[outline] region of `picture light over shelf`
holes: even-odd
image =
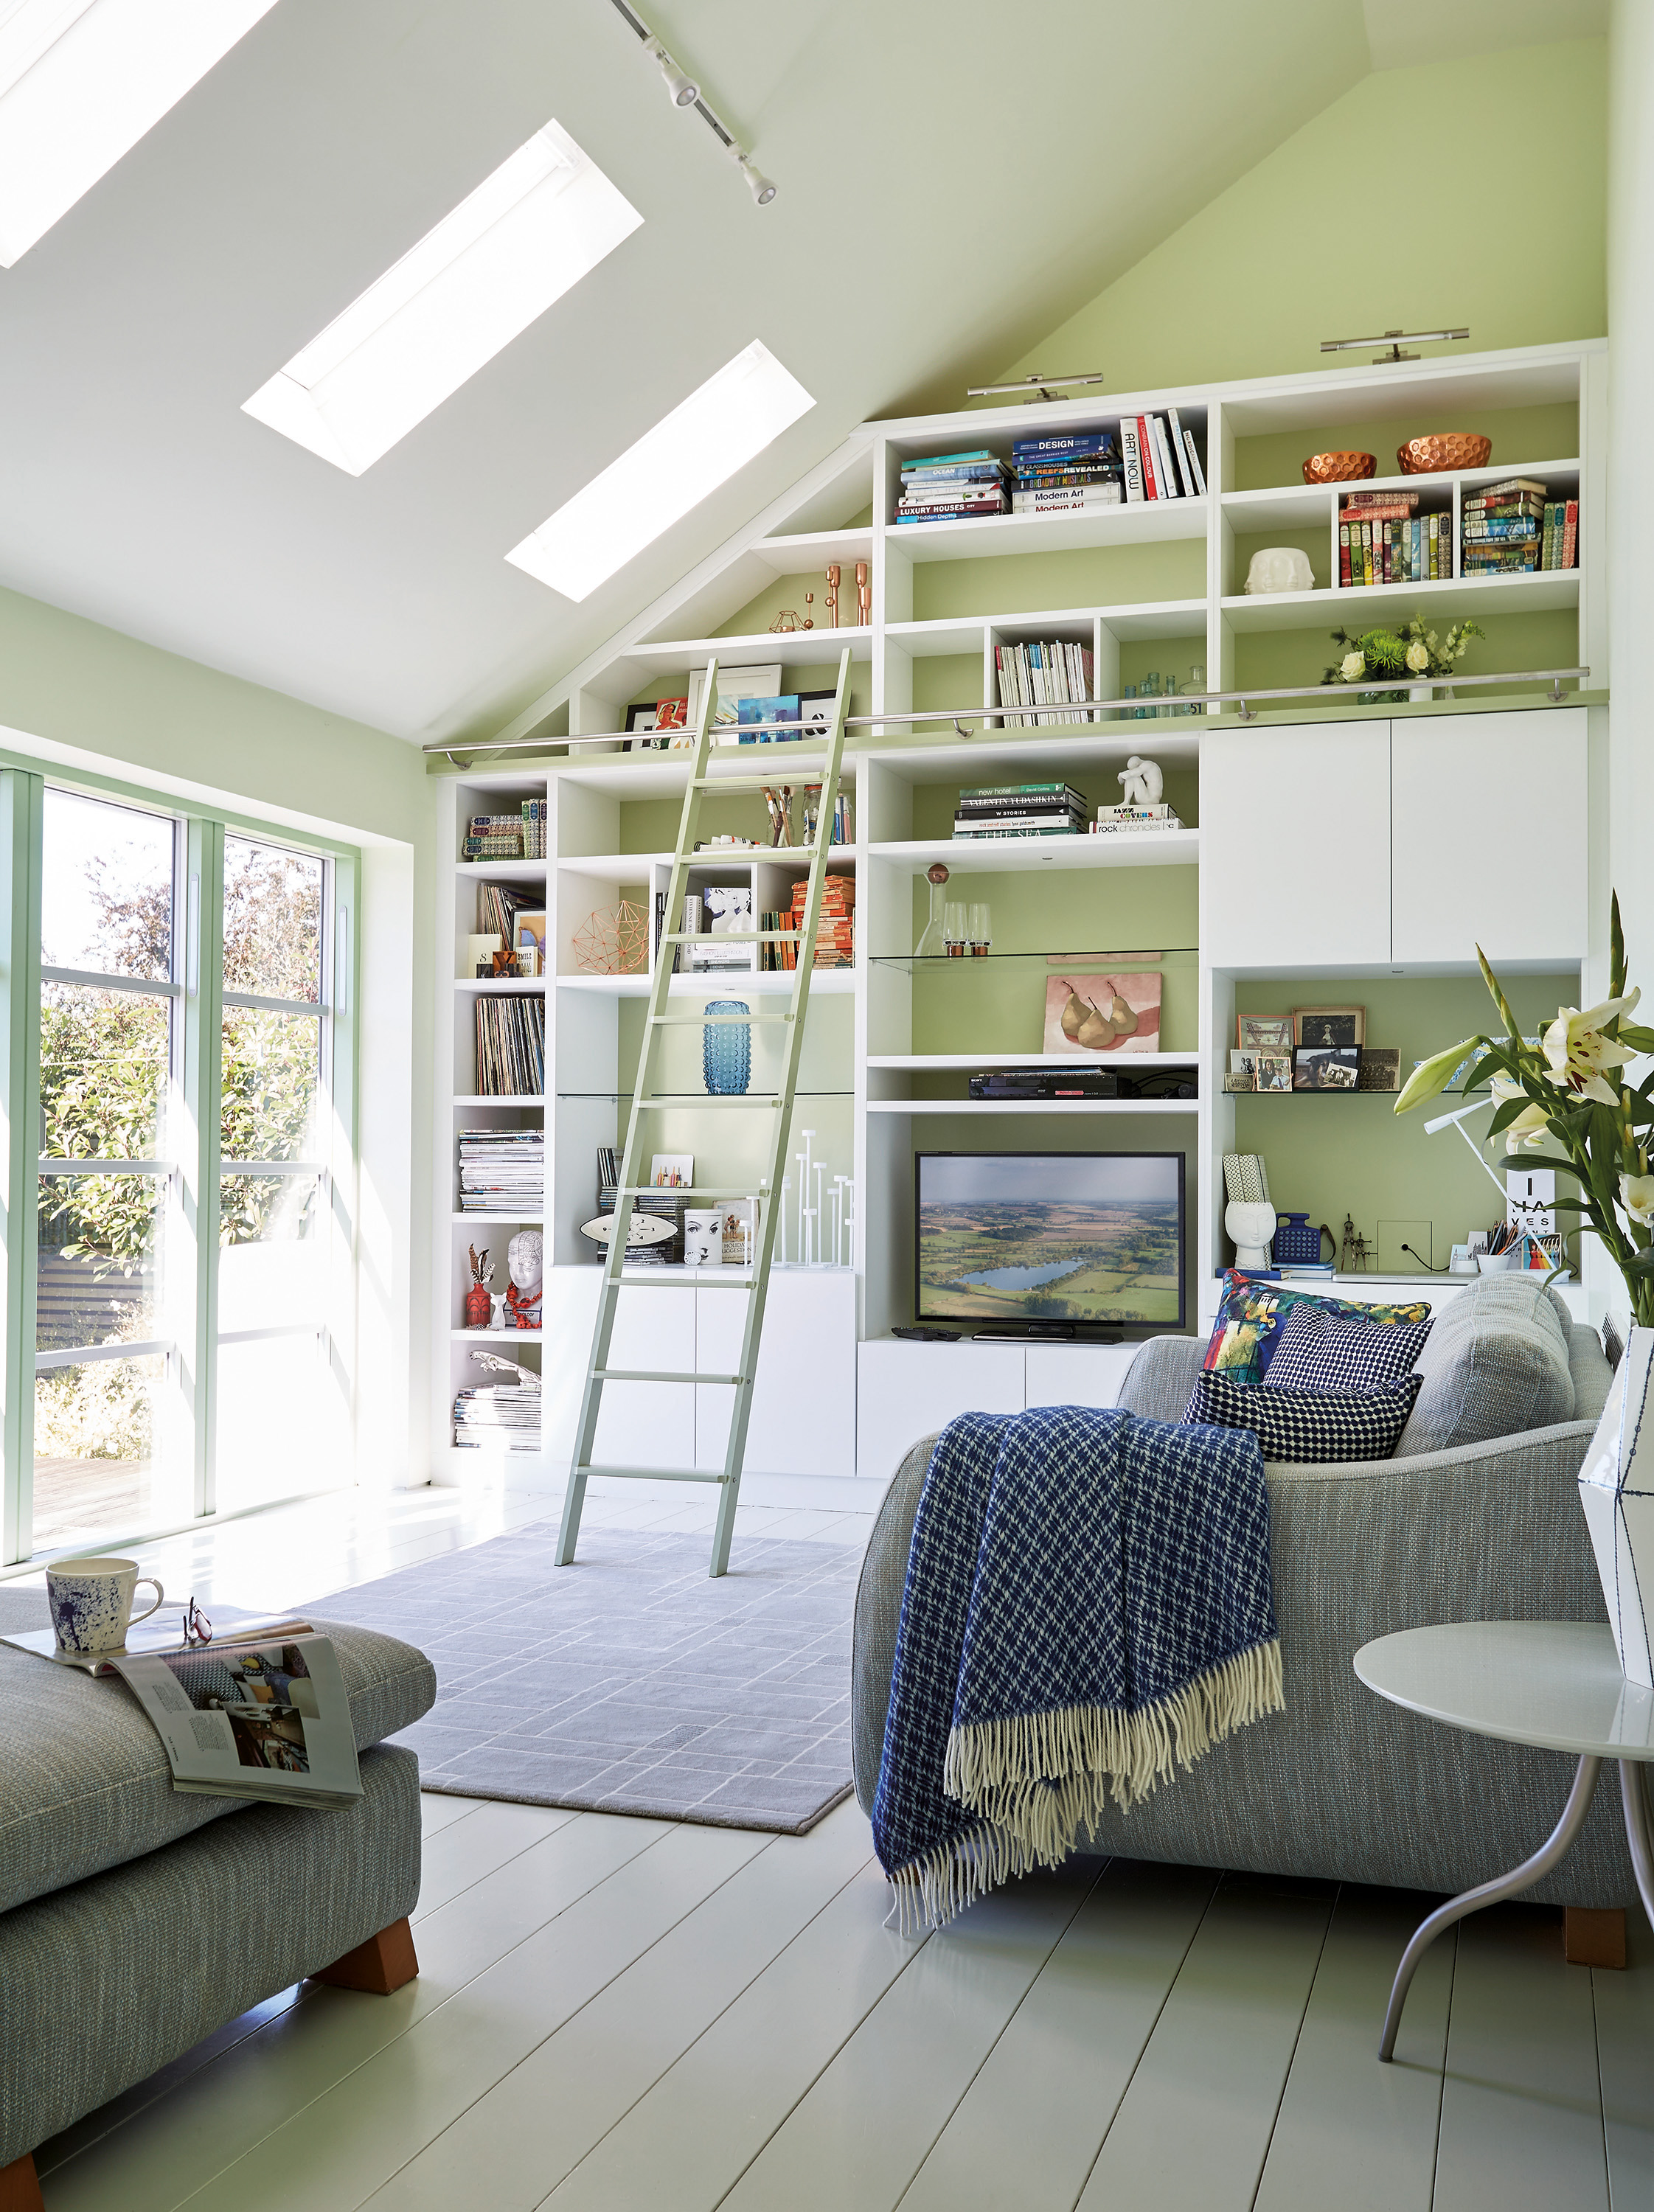
[[[1103,373],[1087,373],[1067,376],[1047,376],[1036,373],[1025,380],[968,388],[967,397],[994,397],[1021,392],[1029,395],[1025,404],[1059,400],[1061,395],[1060,387],[1102,385],[1105,380]]]
[[[1320,342],[1320,351],[1324,354],[1360,349],[1374,345],[1388,345],[1388,350],[1371,356],[1374,365],[1397,363],[1418,360],[1421,356],[1401,350],[1402,342],[1415,343],[1438,342],[1468,341],[1470,335],[1468,328],[1444,328],[1430,331],[1409,333],[1400,330],[1387,330],[1379,336]]]

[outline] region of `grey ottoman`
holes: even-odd
[[[333,1638],[350,1701],[365,1796],[346,1811],[296,1809],[174,1792],[160,1740],[124,1683],[56,1668],[32,1655],[0,1644],[0,2212],[28,2212],[40,2202],[31,2154],[39,2142],[177,2057],[228,2021],[309,1974],[386,1993],[417,1972],[407,1926],[421,1881],[418,1765],[413,1753],[381,1741],[423,1716],[435,1698],[435,1672],[421,1652],[388,1636],[316,1620]],[[0,1587],[0,1631],[46,1624],[44,1595]]]

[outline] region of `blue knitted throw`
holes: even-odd
[[[1119,1410],[1070,1407],[957,1418],[939,1439],[930,1461],[913,1530],[873,1823],[877,1856],[896,1889],[897,1923],[905,1934],[940,1925],[995,1884],[1039,1864],[1060,1864],[1112,1797],[1125,1810],[1236,1729],[1284,1705],[1270,1571],[1268,1509],[1260,1447],[1251,1431],[1158,1423]]]

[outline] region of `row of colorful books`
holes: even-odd
[[[1124,471],[1118,442],[1110,431],[1058,434],[1013,442],[1012,509],[1016,513],[1071,512],[1122,504],[1125,497]]]
[[[479,994],[476,1002],[477,1096],[487,1097],[538,1097],[544,1090],[545,1011],[543,994],[507,996]]]
[[[1010,467],[986,448],[904,461],[894,520],[901,525],[1014,513],[1065,512],[1145,501],[1205,496],[1207,485],[1193,430],[1182,423],[1177,409],[1164,414],[1122,418],[1117,429],[1053,434],[1013,441]]]
[[[1419,493],[1385,490],[1347,495],[1341,501],[1339,528],[1340,584],[1348,587],[1447,579],[1452,575],[1451,518],[1448,510],[1420,514]]]
[[[904,462],[894,520],[897,525],[968,519],[1010,512],[1011,471],[986,448]]]
[[[1461,566],[1463,575],[1519,573],[1572,568],[1577,564],[1578,499],[1551,500],[1547,485],[1536,479],[1512,478],[1479,491],[1463,501]]]
[[[546,858],[548,802],[543,799],[523,800],[520,813],[484,814],[469,817],[463,840],[462,856],[465,860],[520,859],[538,860]]]
[[[957,802],[952,836],[957,840],[1079,835],[1086,832],[1088,801],[1077,788],[1064,782],[1047,781],[1002,786],[962,788]]]
[[[996,647],[999,702],[1003,708],[1059,706],[1090,701],[1093,695],[1093,657],[1090,648],[1061,640]],[[1019,717],[1014,726],[1026,727],[1072,721],[1073,716],[1060,712]]]
[[[855,878],[849,875],[829,875],[824,882],[818,927],[814,967],[821,969],[852,965],[854,959],[854,923]],[[808,880],[801,878],[794,886],[791,905],[781,927],[800,931],[803,927],[808,893]],[[788,945],[777,948],[796,956],[796,946]]]

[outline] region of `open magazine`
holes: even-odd
[[[0,1640],[94,1675],[120,1674],[161,1735],[176,1790],[321,1807],[344,1807],[362,1796],[349,1698],[331,1642],[301,1619],[250,1615],[226,1607],[214,1608],[219,1632],[208,1645],[186,1642],[180,1609],[168,1607],[131,1629],[125,1650],[91,1656],[58,1651],[53,1630],[12,1632]]]

